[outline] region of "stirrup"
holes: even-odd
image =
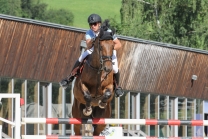
[[[64,79],[63,80],[59,82],[60,86],[64,88],[65,90],[68,86],[68,82],[69,84],[68,80]]]
[[[74,76],[72,76],[68,79],[63,79],[63,80],[59,82],[60,86],[62,86],[65,90],[73,80],[74,78]]]
[[[59,82],[60,86],[66,86],[68,84],[68,80],[64,79],[63,80]]]
[[[115,90],[115,95],[116,97],[120,97],[123,96],[124,93],[121,87],[117,87]]]

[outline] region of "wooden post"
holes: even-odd
[[[187,104],[186,99],[183,99],[182,103],[181,112],[181,117],[182,115],[183,119],[180,120],[187,120],[186,111],[186,106]],[[187,125],[183,125],[182,128],[182,136],[185,137],[187,136],[187,133],[186,135],[187,131],[186,129]]]
[[[115,117],[113,118],[118,118],[119,113],[118,112],[118,98],[115,98]]]
[[[149,118],[148,115],[148,110],[149,112],[148,107],[148,95],[146,95],[145,98],[144,111],[144,117],[148,119]],[[146,125],[145,126],[145,132],[148,136],[149,135],[148,131],[148,127],[150,126]]]
[[[126,119],[130,119],[129,115],[130,115],[129,111],[130,105],[129,107],[130,103],[130,100],[129,102],[130,98],[130,92],[128,92],[125,97],[125,117]],[[128,125],[124,125],[124,128],[127,129],[128,129]]]
[[[159,104],[158,106],[159,100],[159,96],[156,97],[154,103],[155,101],[155,117],[153,118],[158,119],[159,119]],[[158,135],[159,131],[158,133],[159,129],[159,126],[157,125],[155,125],[155,136],[158,137],[159,137],[159,133]]]
[[[0,109],[0,117],[3,117],[4,119],[3,114],[4,109],[3,104],[1,100]],[[3,125],[3,123],[4,122],[0,121],[0,125]]]

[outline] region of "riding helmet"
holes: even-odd
[[[91,14],[88,18],[88,23],[90,24],[91,23],[102,22],[101,17],[99,15],[95,14]]]

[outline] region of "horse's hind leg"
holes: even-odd
[[[95,127],[93,135],[95,136],[99,136],[101,132],[105,129],[106,125],[95,125],[97,126],[93,126]]]
[[[107,103],[107,105],[105,109],[102,109],[98,107],[95,107],[93,110],[93,117],[96,118],[110,118],[111,116],[111,107],[110,103]],[[95,125],[94,132],[93,136],[94,135],[96,135],[96,136],[100,135],[101,132],[105,129],[106,125],[102,124],[100,125]]]
[[[80,105],[81,105],[75,97],[73,102],[72,109],[72,116],[75,118],[81,118],[81,116]],[[80,131],[81,127],[81,125],[76,125],[75,123],[74,128],[75,135],[81,135]],[[71,134],[73,134],[72,132]]]
[[[74,125],[74,129],[75,135],[81,135],[81,124],[76,124],[78,125]]]

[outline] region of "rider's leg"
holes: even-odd
[[[113,66],[114,77],[115,83],[114,81],[115,91],[115,96],[118,97],[122,96],[124,93],[122,89],[119,85],[120,71],[119,73],[118,67],[118,63],[116,55],[116,51],[114,50],[112,58]]]
[[[78,59],[75,63],[73,68],[72,71],[69,76],[68,76],[60,82],[61,87],[62,86],[65,86],[69,84],[71,82],[72,82],[77,72],[78,71],[74,71],[75,69],[78,70],[78,68],[81,63],[81,61],[80,63]]]
[[[116,97],[119,97],[123,95],[124,93],[122,89],[119,85],[120,72],[119,71],[116,73],[114,73],[115,85],[115,93]]]
[[[71,72],[69,76],[68,76],[60,82],[61,87],[62,86],[66,86],[71,82],[73,81],[75,76],[77,75],[77,70],[78,72],[79,67],[82,62],[86,57],[88,55],[92,53],[93,49],[92,47],[91,49],[87,50],[83,53],[81,55],[77,61],[75,62],[74,67],[73,67]]]

